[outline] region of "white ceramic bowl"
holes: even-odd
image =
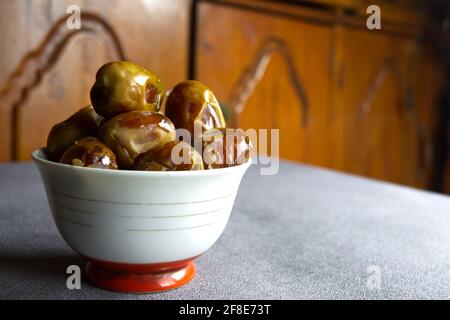
[[[43,148],[32,152],[32,159],[37,163],[45,188],[54,221],[61,235],[70,246],[83,257],[106,267],[117,267],[150,266],[149,270],[155,270],[154,266],[166,267],[175,262],[176,269],[207,251],[215,242],[224,230],[230,215],[240,182],[251,162],[228,168],[211,170],[160,172],[113,170],[77,167],[48,161]],[[130,290],[113,287],[109,289],[128,291],[156,291],[154,290]]]

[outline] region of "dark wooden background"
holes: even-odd
[[[424,1],[380,1],[382,12],[382,30],[369,31],[365,24],[368,1],[338,0],[299,1],[295,3],[240,0],[206,1],[176,0],[114,0],[110,1],[92,0],[3,0],[0,4],[0,161],[29,160],[31,151],[45,144],[46,136],[52,126],[89,102],[89,89],[93,82],[96,69],[105,62],[116,59],[127,59],[141,64],[158,74],[168,88],[185,78],[196,78],[210,86],[220,101],[231,125],[244,128],[280,128],[280,157],[422,188],[433,189],[450,193],[450,166],[446,165],[448,150],[446,124],[446,95],[447,57],[441,48],[446,38],[440,21],[434,21]],[[66,26],[66,8],[73,3],[81,7],[82,30],[69,30]]]

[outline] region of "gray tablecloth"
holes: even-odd
[[[155,294],[124,294],[110,292],[93,287],[84,281],[80,290],[69,290],[66,286],[66,266],[73,264],[82,265],[82,261],[63,241],[52,222],[43,187],[36,168],[31,164],[0,164],[0,298],[75,299],[236,299],[409,298],[450,298],[450,197],[439,195],[316,168],[283,162],[279,174],[272,176],[260,176],[256,166],[252,166],[244,178],[227,228],[213,248],[197,260],[198,272],[196,278],[186,286],[172,291]]]

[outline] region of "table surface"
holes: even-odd
[[[327,299],[450,298],[450,197],[307,166],[282,161],[279,173],[273,176],[261,176],[257,166],[251,166],[244,178],[227,228],[214,246],[197,260],[197,276],[192,282],[176,290],[154,294],[126,294],[110,292],[93,287],[83,280],[81,290],[67,290],[67,266],[74,264],[82,266],[83,262],[64,242],[54,226],[38,172],[33,164],[0,164],[0,298],[5,299]]]

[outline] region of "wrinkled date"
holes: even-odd
[[[207,131],[202,135],[203,157],[204,164],[206,169],[222,168],[242,164],[249,160],[252,145],[249,137],[245,135],[244,131],[231,129],[212,129]]]
[[[155,153],[163,148],[164,145],[175,140],[176,134],[175,129],[172,123],[167,117],[160,113],[148,111],[133,111],[115,116],[109,120],[100,128],[99,137],[116,155],[118,160],[119,168],[124,169],[128,169],[132,167],[136,157],[143,153],[150,152]]]

